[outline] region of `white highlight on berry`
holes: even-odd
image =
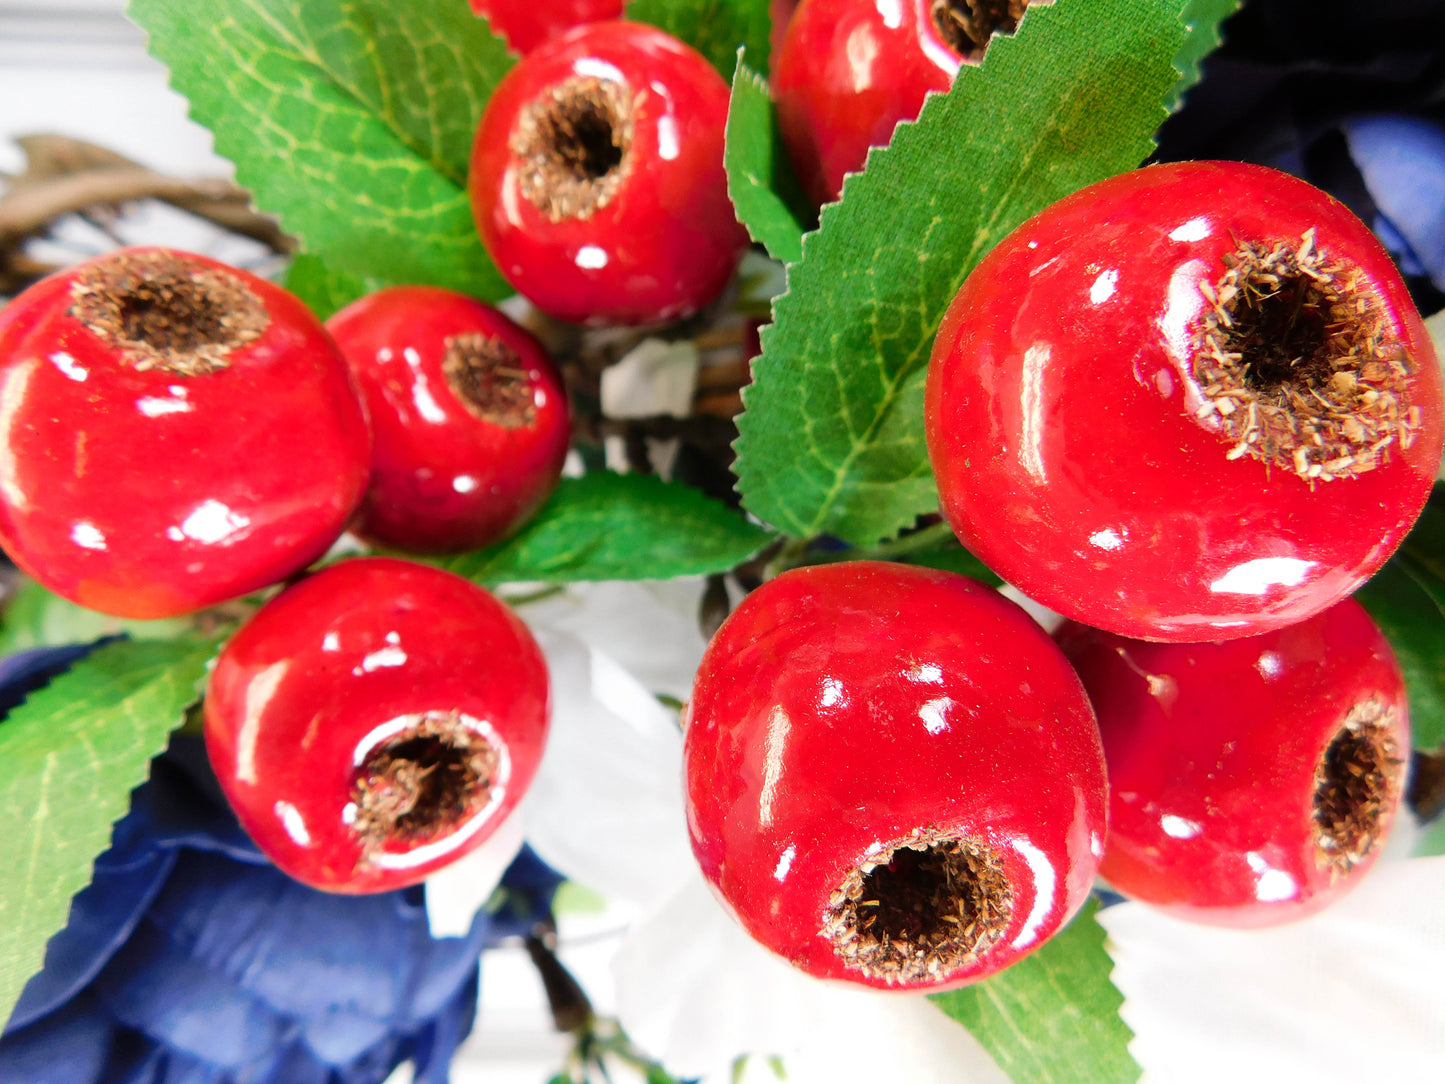
[[[104,535],[99,529],[89,522],[82,521],[74,524],[70,533],[71,541],[80,547],[93,550],[102,551],[106,549],[106,540]]]
[[[289,802],[278,800],[274,805],[273,809],[287,834],[298,846],[307,847],[311,846],[311,838],[303,817],[297,808]]]
[[[58,351],[48,356],[48,360],[66,377],[77,382],[83,382],[88,378],[89,372],[83,367],[68,353],[62,351]]]
[[[780,857],[773,873],[774,879],[781,883],[785,880],[787,874],[796,855],[796,844],[790,844]]]
[[[1275,586],[1295,587],[1302,583],[1317,562],[1287,557],[1256,558],[1230,569],[1226,574],[1210,584],[1210,591],[1216,593],[1262,596]]]
[[[1054,907],[1058,887],[1056,871],[1047,856],[1029,841],[1020,839],[1013,842],[1012,846],[1026,861],[1033,875],[1035,892],[1033,905],[1021,931],[1011,944],[1016,948],[1025,947],[1038,939],[1038,931]]]
[[[1120,272],[1116,269],[1111,269],[1103,272],[1098,276],[1090,287],[1089,296],[1092,304],[1099,305],[1110,299],[1115,293]]]
[[[1165,814],[1160,819],[1160,824],[1163,831],[1172,838],[1183,840],[1194,838],[1198,836],[1202,830],[1201,826],[1196,822],[1174,814]]]
[[[1211,227],[1207,217],[1201,216],[1190,219],[1174,229],[1168,236],[1170,240],[1181,242],[1193,242],[1202,240],[1211,234]]]
[[[759,812],[760,824],[766,827],[773,821],[773,803],[782,772],[782,763],[791,726],[790,719],[781,705],[775,706],[770,716],[765,740],[764,759],[764,777],[759,800],[760,805]]]
[[[206,544],[214,544],[224,542],[250,525],[249,518],[232,510],[222,503],[213,499],[207,499],[195,508],[181,524],[179,528],[174,526],[167,528],[166,535],[175,542],[187,538]]]

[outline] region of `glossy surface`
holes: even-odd
[[[502,81],[490,100],[474,144],[469,185],[473,211],[483,243],[508,282],[540,308],[563,320],[604,324],[636,324],[680,318],[695,312],[726,287],[749,240],[727,197],[722,155],[729,87],[701,55],[661,31],[641,24],[609,22],[582,27],[526,56]],[[589,216],[551,219],[522,193],[522,174],[528,163],[512,149],[520,118],[531,102],[545,101],[556,87],[573,79],[594,78],[621,85],[634,103],[633,136],[618,170],[626,172],[611,201]]]
[[[1106,783],[1097,729],[1077,678],[1047,636],[1017,606],[975,581],[936,571],[869,561],[796,569],[762,585],[742,602],[710,643],[699,670],[687,718],[685,756],[688,820],[694,850],[706,878],[753,937],[811,975],[885,986],[846,967],[819,932],[831,893],[874,845],[926,826],[984,841],[1000,853],[1015,902],[1001,943],[960,970],[940,976],[933,988],[962,985],[999,969],[1041,944],[1082,904],[1092,881],[1105,829]]]
[[[815,203],[824,203],[838,198],[846,172],[862,169],[870,146],[887,144],[898,121],[916,117],[929,91],[947,91],[963,60],[940,36],[930,14],[931,0],[804,0],[793,16],[775,62],[773,83],[778,105],[779,123],[796,173]]]
[[[1332,198],[1294,178],[1259,167],[1228,163],[1194,163],[1146,168],[1093,185],[1045,210],[1001,242],[970,275],[943,320],[930,363],[926,399],[928,445],[946,516],[964,543],[1006,580],[1054,610],[1092,625],[1147,639],[1202,641],[1254,634],[1300,621],[1347,596],[1386,561],[1423,507],[1439,463],[1442,437],[1441,381],[1434,349],[1388,256],[1363,224]],[[1196,416],[1201,396],[1191,368],[1193,336],[1207,305],[1199,283],[1216,280],[1239,240],[1299,239],[1314,228],[1319,250],[1354,262],[1371,280],[1414,368],[1408,392],[1422,425],[1411,448],[1392,447],[1385,465],[1353,478],[1313,483],[1247,456],[1229,460],[1233,440]]]
[[[1404,680],[1388,644],[1358,603],[1349,599],[1305,623],[1252,638],[1216,644],[1164,644],[1130,640],[1070,623],[1057,636],[1083,680],[1098,715],[1111,783],[1110,834],[1100,874],[1119,891],[1193,921],[1229,926],[1263,926],[1292,921],[1319,910],[1356,884],[1377,858],[1383,839],[1348,875],[1336,878],[1317,862],[1311,814],[1317,769],[1325,749],[1354,705],[1375,698],[1395,709],[1397,747],[1406,758],[1410,745]],[[1386,814],[1383,836],[1396,810]]]
[[[298,583],[268,603],[227,644],[217,661],[205,702],[205,733],[209,757],[227,797],[251,838],[284,872],[316,888],[347,893],[382,891],[412,883],[480,845],[514,808],[536,771],[547,730],[548,680],[542,653],[521,621],[486,591],[446,572],[393,559],[362,558],[338,563]],[[491,805],[452,835],[409,850],[387,848],[365,861],[349,808],[358,757],[388,722],[414,713],[455,711],[483,723],[506,754]]]
[[[326,324],[351,366],[364,396],[374,435],[371,479],[354,530],[382,544],[413,552],[449,552],[481,547],[511,532],[538,510],[557,484],[572,434],[566,392],[560,372],[537,340],[498,310],[461,294],[433,287],[393,287],[359,299],[331,318]],[[500,344],[513,354],[506,367],[517,374],[514,394],[529,402],[528,419],[508,424],[468,408],[464,387],[447,378],[444,362],[457,337]]]
[[[472,11],[478,15],[486,17],[493,32],[503,37],[515,52],[525,53],[581,24],[622,18],[624,0],[470,0]]]
[[[132,249],[50,277],[20,295],[0,313],[0,543],[17,564],[51,590],[87,607],[124,617],[153,618],[184,614],[275,583],[320,557],[340,533],[359,502],[366,482],[370,440],[366,420],[340,353],[310,311],[285,290],[246,273],[194,255],[184,259],[244,284],[265,306],[269,322],[258,338],[230,352],[225,369],[193,377],[156,369],[140,371],[69,312],[76,278],[104,261],[157,251]]]

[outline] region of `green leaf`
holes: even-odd
[[[765,80],[748,66],[740,54],[734,77],[726,128],[725,163],[729,193],[738,216],[754,240],[764,245],[772,257],[786,264],[801,259],[803,229],[792,208],[800,206],[803,198],[781,140],[772,101]]]
[[[1165,102],[1171,112],[1177,109],[1185,93],[1198,82],[1200,74],[1200,62],[1220,44],[1219,24],[1239,9],[1242,0],[1187,0],[1181,17],[1188,30],[1186,39],[1176,58],[1176,64],[1181,76]]]
[[[280,216],[285,228],[336,270],[400,281],[440,285],[494,300],[511,292],[480,246],[465,191],[470,145],[485,102],[512,62],[504,46],[461,0],[210,0],[200,10],[192,0],[130,0],[129,15],[149,32],[151,53],[170,67],[173,85],[190,99],[192,116],[213,131],[218,152],[235,162],[238,181],[251,190],[259,207]]]
[[[729,508],[686,486],[646,476],[599,473],[562,481],[549,503],[520,533],[495,547],[438,561],[439,565],[483,584],[524,581],[571,582],[583,581],[660,579],[724,571],[751,557],[769,541],[770,535]]]
[[[307,304],[320,320],[326,320],[352,301],[393,284],[375,277],[358,275],[332,269],[320,257],[307,253],[298,253],[285,274],[284,286]]]
[[[930,997],[949,1015],[967,1027],[1015,1084],[1122,1084],[1139,1079],[1140,1070],[1126,1048],[1132,1034],[1117,1014],[1124,1000],[1111,981],[1112,962],[1104,949],[1105,933],[1096,918],[1098,902],[1091,900],[1067,928],[1030,956],[978,985]]]
[[[945,544],[909,553],[903,557],[903,562],[956,573],[996,586],[1003,583],[1002,579],[973,554],[959,544]]]
[[[737,471],[746,508],[794,537],[826,532],[863,546],[895,534],[938,503],[923,438],[922,405],[926,365],[937,324],[968,272],[1002,237],[1033,214],[1080,187],[1137,165],[1151,151],[1153,132],[1166,115],[1162,101],[1177,79],[1173,61],[1185,38],[1178,0],[1071,0],[1029,7],[1014,36],[994,39],[981,66],[963,68],[949,94],[929,98],[917,123],[899,125],[889,147],[871,151],[866,170],[846,179],[843,201],[823,208],[820,230],[804,236],[802,260],[789,268],[789,291],[777,299],[739,424]]]
[[[50,592],[32,581],[25,581],[5,607],[3,622],[0,626],[0,656],[32,648],[86,642],[123,632],[135,639],[153,640],[173,639],[191,630],[191,622],[183,618],[140,621],[118,618],[87,609]]]
[[[635,21],[645,22],[664,30],[693,47],[711,62],[725,79],[731,79],[740,46],[751,56],[765,65],[769,56],[771,27],[770,0],[632,0],[625,7],[625,18]]]
[[[1435,820],[1425,826],[1417,839],[1411,852],[1413,857],[1421,858],[1445,855],[1445,816],[1438,816]]]
[[[145,780],[150,759],[164,748],[167,736],[198,696],[198,686],[216,646],[209,641],[183,640],[167,642],[121,641],[99,649],[13,711],[0,725],[0,812],[6,813],[7,830],[0,836],[0,963],[0,1019],[8,1018],[27,980],[40,968],[47,940],[66,924],[72,896],[90,882],[94,857],[109,846],[112,824],[128,810],[130,791]]]

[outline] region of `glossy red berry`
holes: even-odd
[[[547,729],[548,683],[544,657],[523,623],[485,590],[442,570],[385,558],[361,558],[332,565],[284,591],[264,606],[227,644],[216,663],[205,702],[205,736],[212,765],[237,816],[258,847],[283,871],[315,888],[342,893],[377,892],[412,884],[481,844],[515,807],[537,768]]]
[[[688,822],[693,848],[706,878],[752,937],[812,975],[883,988],[919,989],[957,986],[991,974],[1041,945],[1082,904],[1092,882],[1106,827],[1106,785],[1097,729],[1082,688],[1060,652],[1022,610],[982,584],[948,573],[871,561],[796,569],[762,585],[730,615],[705,651],[687,712],[685,750]]]
[[[1029,0],[805,0],[792,16],[774,67],[774,83],[781,131],[796,173],[816,203],[837,199],[846,173],[863,168],[869,147],[888,144],[897,123],[917,116],[929,91],[948,91],[962,63],[979,60],[993,32],[1012,32]]]
[[[87,607],[126,617],[153,618],[187,613],[275,583],[320,557],[341,532],[364,492],[369,458],[369,428],[342,358],[322,326],[298,299],[267,281],[200,256],[152,247],[116,251],[46,279],[14,298],[0,317],[0,543],[21,568],[51,590]]]
[[[566,321],[632,325],[681,318],[697,311],[726,287],[749,240],[728,199],[722,154],[729,88],[700,54],[660,30],[638,23],[608,22],[581,27],[525,56],[500,83],[488,104],[474,144],[469,187],[474,215],[484,244],[506,279],[539,308]]]
[[[1366,227],[1335,199],[1290,176],[1250,164],[1202,162],[1151,167],[1094,184],[1055,204],[1006,237],[971,273],[946,314],[934,345],[926,394],[926,433],[945,515],[966,546],[1025,594],[1078,621],[1145,639],[1199,641],[1251,635],[1303,620],[1347,596],[1385,562],[1423,508],[1441,458],[1442,380],[1430,338],[1387,254]]]
[[[326,323],[352,368],[369,410],[374,436],[371,479],[354,530],[379,543],[412,552],[449,552],[481,547],[519,527],[539,509],[557,484],[570,441],[570,415],[562,375],[539,342],[500,311],[464,295],[433,287],[392,287],[357,300]]]
[[[1099,717],[1111,784],[1110,835],[1100,872],[1117,890],[1193,921],[1236,927],[1275,925],[1314,913],[1355,885],[1376,859],[1399,805],[1410,742],[1404,681],[1387,642],[1358,603],[1348,600],[1305,622],[1259,636],[1213,644],[1162,644],[1127,639],[1070,623],[1057,636],[1082,678]]]
[[[473,12],[486,18],[493,32],[503,37],[514,51],[525,54],[574,27],[587,23],[622,18],[624,5],[623,0],[470,0]]]

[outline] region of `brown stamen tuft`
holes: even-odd
[[[1315,246],[1313,229],[1296,244],[1246,242],[1225,260],[1226,272],[1215,284],[1200,283],[1209,307],[1197,337],[1192,371],[1206,402],[1199,409],[1200,419],[1214,419],[1233,444],[1227,455],[1232,459],[1249,455],[1313,482],[1357,476],[1382,464],[1395,442],[1408,449],[1420,424],[1418,408],[1409,404],[1407,385],[1411,363],[1385,315],[1384,305],[1358,269],[1335,263]]]
[[[585,220],[609,204],[631,172],[634,106],[630,90],[622,84],[589,76],[572,77],[532,102],[522,112],[510,142],[511,151],[524,162],[519,178],[522,195],[553,222],[569,219]]]
[[[480,419],[508,429],[525,427],[534,423],[537,411],[533,381],[518,355],[499,339],[475,332],[448,337],[442,364],[443,373],[454,394],[467,410]]]
[[[430,712],[416,716],[412,725],[373,747],[358,770],[351,797],[358,812],[351,828],[360,836],[367,857],[384,850],[403,850],[447,836],[484,808],[490,799],[500,763],[500,752],[479,732],[464,723],[458,713]]]
[[[935,26],[942,39],[965,60],[977,60],[982,57],[990,39],[995,33],[1010,34],[1014,32],[1030,0],[933,0],[930,11]]]
[[[993,947],[1007,930],[1014,900],[999,855],[985,844],[924,829],[894,843],[850,872],[833,894],[822,931],[846,966],[891,983],[909,983],[944,978]]]
[[[119,352],[127,364],[141,371],[157,369],[180,376],[198,376],[226,368],[232,352],[260,338],[270,322],[264,303],[239,276],[179,253],[164,251],[122,252],[84,268],[72,285],[70,315]]]
[[[1402,788],[1405,761],[1393,735],[1396,722],[1393,710],[1376,699],[1354,706],[1324,752],[1317,767],[1312,810],[1316,841],[1316,861],[1319,867],[1329,869],[1332,877],[1342,876],[1371,853],[1381,839],[1399,799]]]

